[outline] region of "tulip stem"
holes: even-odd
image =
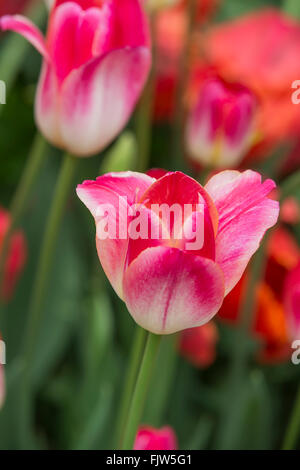
[[[67,199],[69,195],[73,179],[75,167],[78,160],[72,156],[67,154],[64,159],[55,190],[53,202],[48,217],[40,254],[29,307],[27,328],[25,335],[23,357],[24,364],[20,403],[20,416],[21,434],[20,432],[21,443],[25,443],[28,431],[28,425],[30,422],[30,372],[32,368],[32,361],[40,325],[42,318],[42,308],[52,264],[57,238]]]
[[[140,368],[135,387],[129,412],[123,440],[122,450],[131,450],[133,449],[135,437],[141,420],[144,406],[150,382],[154,364],[158,353],[161,337],[152,333],[148,333],[147,341],[143,357]]]
[[[125,383],[117,416],[116,426],[115,441],[117,448],[122,446],[122,441],[127,418],[128,418],[128,414],[135,383],[137,378],[138,370],[141,363],[141,359],[145,348],[146,337],[147,333],[144,329],[136,325],[135,335],[134,340],[131,351],[128,368],[126,374]]]
[[[0,286],[2,286],[5,272],[5,266],[10,244],[11,237],[19,222],[25,207],[33,185],[42,163],[46,148],[46,142],[40,134],[37,134],[34,141],[30,154],[17,189],[13,197],[10,209],[10,224],[6,233],[2,241],[0,260]]]
[[[297,393],[294,406],[292,412],[292,414],[290,420],[285,437],[282,449],[285,450],[291,450],[295,447],[297,439],[299,435],[300,431],[300,388],[299,386]]]
[[[182,48],[179,70],[179,74],[176,92],[175,115],[174,114],[173,134],[172,151],[174,160],[175,170],[184,169],[184,164],[182,148],[183,146],[183,131],[184,109],[184,94],[188,80],[190,60],[190,56],[191,36],[193,32],[196,8],[197,4],[196,0],[190,0],[188,4],[187,17],[187,25],[185,41]]]
[[[142,95],[137,107],[135,118],[136,135],[138,147],[138,152],[137,171],[144,172],[149,168],[149,160],[151,148],[152,126],[153,105],[154,95],[154,79],[155,73],[152,67],[152,69]],[[153,12],[150,16],[150,25],[152,33],[152,37],[155,38],[154,33],[155,15]],[[155,63],[155,48],[153,44],[152,49],[152,62]]]
[[[300,18],[300,11],[299,0],[284,0],[283,5],[283,11],[287,14],[296,18]]]

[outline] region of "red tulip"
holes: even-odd
[[[134,446],[134,450],[177,450],[178,448],[177,439],[174,432],[172,428],[168,426],[166,426],[160,429],[156,429],[152,427],[148,426],[144,426],[139,428],[136,438]]]
[[[202,368],[212,365],[216,357],[216,344],[218,340],[218,331],[215,323],[211,321],[199,327],[184,330],[181,334],[179,348],[181,354],[190,362],[197,367]]]
[[[4,283],[1,289],[1,296],[7,301],[11,298],[17,281],[23,269],[25,263],[26,257],[26,244],[23,233],[20,231],[16,231],[13,235],[10,242],[9,250],[5,267],[4,276]],[[4,210],[5,209],[0,208],[0,251],[4,236],[8,229],[10,222],[10,218],[9,213]]]

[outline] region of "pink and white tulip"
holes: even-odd
[[[150,41],[147,17],[139,0],[56,0],[51,8],[47,36],[45,40],[40,31],[27,19],[21,16],[5,16],[0,19],[0,29],[5,30],[13,30],[24,36],[43,55],[43,63],[36,96],[35,109],[36,122],[44,136],[53,144],[77,156],[89,156],[102,150],[113,140],[127,123],[147,78],[151,63]]]
[[[143,426],[139,428],[136,438],[134,446],[134,450],[178,450],[177,438],[172,428],[168,426],[158,429],[148,426]]]
[[[189,157],[196,162],[206,166],[210,166],[218,168],[229,168],[236,167],[241,161],[253,144],[255,133],[256,100],[251,92],[247,89],[241,86],[227,85],[219,79],[213,79],[207,81],[203,86],[200,91],[196,105],[192,110],[187,121],[186,138],[186,144]]]
[[[293,339],[300,339],[300,262],[287,276],[285,283],[284,292],[284,302],[286,311],[290,335]]]
[[[144,174],[130,172],[105,174],[94,181],[87,181],[77,186],[77,194],[95,218],[97,229],[96,243],[99,259],[106,274],[117,294],[124,300],[131,315],[140,326],[156,334],[168,334],[205,324],[217,313],[226,294],[231,291],[241,277],[251,257],[258,248],[265,231],[276,223],[279,211],[279,203],[267,197],[276,185],[272,180],[261,181],[261,175],[249,170],[242,173],[235,171],[224,171],[212,177],[204,188],[193,179],[180,172],[168,173],[158,179]],[[193,209],[181,221],[181,226],[167,227],[156,208],[162,206],[184,208],[187,204]],[[137,204],[142,218],[149,221],[149,227],[155,227],[162,236],[153,237],[149,232],[140,237],[133,237],[130,228],[132,220],[136,223],[131,211]],[[124,237],[118,236],[105,238],[99,235],[98,228],[105,222],[114,226],[130,226]],[[192,245],[191,240],[197,236],[198,227],[204,232],[203,245]],[[100,209],[104,204],[116,210],[105,213]]]

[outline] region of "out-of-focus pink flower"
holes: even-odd
[[[13,30],[21,34],[31,42],[43,56],[43,64],[37,92],[35,109],[36,121],[41,131],[51,143],[78,156],[86,156],[97,153],[108,145],[124,127],[131,114],[147,78],[151,63],[150,40],[147,18],[139,0],[57,0],[51,10],[46,41],[39,30],[27,19],[19,16],[5,16],[0,19],[1,30]]]
[[[251,257],[258,248],[265,231],[276,223],[279,210],[279,203],[267,197],[276,184],[271,180],[261,181],[261,175],[249,170],[242,173],[235,171],[224,171],[212,177],[204,188],[196,181],[180,172],[168,173],[157,180],[147,175],[131,172],[106,174],[93,181],[86,181],[77,187],[77,194],[94,216],[97,229],[96,243],[99,258],[105,272],[116,292],[125,302],[135,321],[145,329],[158,334],[168,334],[207,323],[219,310],[225,295],[229,293],[241,277]],[[115,231],[110,231],[110,227],[115,227]]]
[[[196,105],[191,111],[187,122],[186,137],[186,144],[189,157],[202,165],[220,168],[228,168],[237,166],[251,147],[254,141],[255,129],[256,98],[249,90],[239,85],[227,85],[219,79],[213,79],[204,83],[200,91]]]
[[[212,321],[198,327],[185,330],[181,333],[179,347],[180,353],[190,362],[197,367],[203,368],[212,365],[216,357],[216,344],[219,337],[217,328],[214,322]]]
[[[158,429],[148,426],[144,426],[139,428],[136,438],[134,446],[134,450],[178,450],[177,438],[172,428],[168,426]]]
[[[297,199],[292,196],[287,198],[282,202],[281,206],[280,217],[283,222],[290,224],[298,224],[300,220],[300,205]]]
[[[284,302],[288,318],[288,325],[290,334],[293,339],[300,339],[300,262],[287,276],[284,288]]]
[[[10,245],[4,272],[4,283],[1,287],[1,297],[7,301],[11,298],[17,281],[23,269],[25,263],[27,248],[23,233],[17,230],[13,235],[10,241]],[[8,212],[1,208],[0,209],[0,252],[3,241],[3,239],[7,231],[10,224],[10,217]]]
[[[203,44],[203,56],[206,60],[200,69],[213,68],[215,74],[230,82],[240,82],[252,90],[259,98],[258,128],[260,129],[260,138],[254,147],[251,155],[263,156],[281,141],[293,137],[298,137],[300,126],[300,107],[292,103],[292,84],[300,75],[300,64],[299,60],[300,48],[300,23],[276,9],[264,9],[226,23],[221,24],[210,30]]]

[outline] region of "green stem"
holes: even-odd
[[[138,148],[138,153],[137,170],[144,173],[148,168],[151,148],[152,126],[153,103],[154,95],[154,79],[155,73],[153,67],[145,87],[140,101],[138,105],[135,118],[136,120],[136,133]],[[152,13],[150,17],[151,29],[153,31],[155,19],[155,15]],[[153,62],[155,62],[155,50],[153,45],[152,57],[153,55]]]
[[[172,150],[175,169],[180,169],[184,170],[183,148],[183,129],[184,107],[184,94],[186,89],[186,85],[188,80],[190,60],[190,48],[191,36],[193,31],[197,1],[195,0],[189,0],[187,15],[188,18],[185,42],[182,48],[178,82],[176,93],[175,114],[173,128],[173,135]]]
[[[283,3],[283,11],[287,14],[296,18],[300,18],[300,9],[299,0],[284,0]]]
[[[3,285],[3,279],[5,271],[5,265],[9,249],[11,237],[20,220],[27,202],[29,195],[42,163],[44,157],[47,144],[43,137],[39,134],[36,135],[32,148],[20,181],[12,201],[10,209],[10,214],[11,222],[2,242],[0,258],[0,285]]]
[[[145,348],[146,337],[147,331],[137,325],[136,326],[134,341],[132,346],[130,358],[125,380],[125,386],[123,390],[119,409],[116,422],[117,427],[115,435],[115,440],[116,448],[121,448],[126,423],[136,380],[137,378],[139,368],[141,363],[141,359]]]
[[[285,450],[290,450],[294,449],[295,446],[300,432],[300,388],[299,386],[297,393],[295,403],[293,408],[291,417],[287,430],[284,440],[283,446],[282,449]]]
[[[63,216],[66,203],[73,180],[74,172],[78,159],[72,156],[67,154],[64,159],[55,190],[54,197],[48,218],[40,254],[29,307],[28,320],[28,325],[25,334],[23,358],[24,362],[23,378],[21,386],[20,411],[19,421],[21,425],[20,434],[21,444],[26,447],[28,432],[28,423],[30,423],[30,397],[31,393],[30,372],[38,334],[42,318],[42,308],[53,260],[54,252],[61,222]]]
[[[132,450],[133,448],[135,438],[140,421],[142,416],[144,405],[148,390],[153,368],[158,351],[161,337],[152,333],[148,333],[148,336],[143,358],[141,364],[132,400],[125,430],[122,448],[124,450]]]

